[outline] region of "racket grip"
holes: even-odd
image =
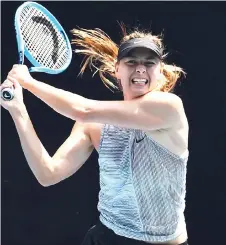
[[[12,87],[8,87],[1,90],[1,96],[3,100],[8,101],[12,100],[14,97],[14,91]]]

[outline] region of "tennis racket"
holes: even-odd
[[[14,22],[15,26],[17,43],[19,58],[19,64],[24,64],[24,56],[28,59],[33,66],[29,68],[29,72],[43,72],[51,74],[58,74],[64,71],[69,65],[71,61],[72,57],[72,51],[70,43],[68,38],[63,28],[56,18],[43,6],[35,2],[25,2],[17,9]],[[4,100],[12,100],[14,96],[13,88],[5,88],[1,90],[1,95]]]

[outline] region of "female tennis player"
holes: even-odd
[[[123,29],[124,36],[119,47],[101,30],[73,29],[74,36],[73,43],[80,47],[76,52],[86,55],[86,60],[82,68],[82,73],[89,64],[99,71],[100,78],[109,89],[120,89],[124,97],[123,101],[101,101],[93,100],[59,89],[36,80],[31,76],[26,66],[22,65],[14,65],[9,73],[6,81],[1,85],[1,89],[10,86],[15,86],[15,98],[11,101],[2,101],[2,105],[10,112],[15,123],[26,159],[31,169],[42,186],[49,186],[55,184],[74,174],[86,161],[95,148],[99,154],[100,180],[100,189],[98,207],[100,214],[98,223],[87,232],[82,245],[113,245],[120,244],[127,245],[158,244],[187,245],[187,234],[184,214],[186,185],[186,169],[188,157],[188,124],[182,101],[172,91],[183,70],[176,66],[166,64],[163,44],[161,38],[150,33],[135,31],[129,34]],[[59,113],[76,121],[69,137],[52,157],[47,152],[35,132],[23,101],[21,86],[35,95]]]

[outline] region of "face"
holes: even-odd
[[[130,100],[136,98],[145,94],[151,91],[157,87],[158,81],[161,74],[160,69],[160,60],[151,50],[144,48],[135,48],[129,53],[128,57],[123,58],[117,63],[115,68],[116,72],[116,76],[121,82],[123,89],[124,100]]]

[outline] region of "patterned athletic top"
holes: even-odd
[[[98,150],[99,154],[100,182],[100,189],[98,207],[100,214],[100,221],[118,235],[134,239],[150,242],[163,242],[174,239],[186,230],[186,226],[184,217],[185,201],[186,170],[188,155],[188,149],[183,156],[177,156],[156,142],[142,130],[122,128],[107,124],[102,128],[100,145]]]

